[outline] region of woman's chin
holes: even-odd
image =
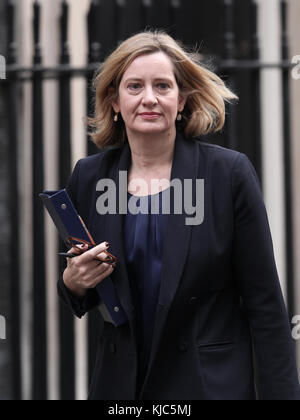
[[[145,124],[142,126],[140,126],[133,130],[131,131],[141,134],[163,134],[169,132],[170,132],[170,127],[168,127],[156,124]]]

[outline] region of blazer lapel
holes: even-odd
[[[106,214],[102,215],[96,214],[93,221],[94,233],[96,239],[102,238],[110,243],[109,251],[118,258],[118,262],[113,274],[113,280],[120,300],[123,308],[127,315],[132,329],[134,330],[133,317],[133,306],[130,288],[126,266],[125,256],[122,231],[123,219],[124,215],[119,213],[119,171],[126,171],[128,172],[131,160],[131,154],[129,144],[125,143],[123,147],[116,152],[115,150],[104,159],[99,170],[98,177],[99,180],[106,178],[113,181],[116,188],[116,214]],[[120,188],[120,197],[122,201],[127,200],[127,185],[124,187],[123,184]]]
[[[161,285],[152,342],[152,346],[147,374],[144,383],[144,387],[148,378],[163,332],[166,321],[171,305],[179,286],[183,270],[188,253],[192,225],[186,225],[186,217],[192,217],[184,212],[184,205],[182,214],[169,214],[168,217],[164,243],[161,274]],[[196,203],[195,181],[197,177],[199,161],[197,141],[191,140],[187,140],[178,133],[176,139],[171,176],[171,180],[175,179],[179,179],[184,187],[184,180],[189,179],[193,180],[193,203]],[[171,203],[173,202],[171,193]],[[143,388],[141,394],[143,393]]]
[[[123,308],[127,314],[130,322],[132,323],[133,313],[133,306],[130,288],[126,266],[125,253],[123,239],[123,221],[124,215],[119,213],[119,204],[120,200],[127,202],[127,185],[120,185],[119,180],[119,171],[125,171],[128,173],[131,161],[131,151],[128,143],[127,142],[121,150],[121,154],[119,160],[112,170],[112,172],[108,177],[113,180],[116,186],[116,214],[105,214],[105,229],[107,240],[110,244],[109,251],[118,258],[119,262],[114,271],[114,282]]]

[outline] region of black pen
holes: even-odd
[[[73,258],[77,256],[82,255],[80,254],[64,253],[58,253],[59,256],[61,256],[69,258]]]
[[[58,253],[58,255],[64,257],[69,258],[73,258],[77,256],[82,255],[82,254],[65,253]],[[114,268],[116,265],[116,263],[114,262],[110,263],[110,261],[100,261],[99,259],[95,258],[93,259],[100,262],[100,263],[104,262],[108,264],[111,264]],[[110,259],[110,257],[107,258]]]

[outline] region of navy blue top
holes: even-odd
[[[138,387],[140,387],[145,377],[149,360],[155,316],[159,295],[161,280],[161,270],[163,246],[163,242],[166,226],[167,214],[163,214],[162,205],[162,196],[168,188],[158,193],[153,195],[137,197],[128,192],[128,203],[134,203],[139,210],[138,214],[132,214],[130,206],[126,215],[125,215],[123,231],[126,262],[127,268],[134,305],[136,309],[136,320],[138,347]]]

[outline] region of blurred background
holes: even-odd
[[[0,6],[0,195],[0,399],[85,399],[94,358],[93,345],[97,339],[97,314],[91,313],[79,322],[60,304],[55,290],[60,268],[57,252],[59,246],[57,233],[49,217],[45,214],[38,197],[38,192],[63,188],[77,160],[97,151],[87,136],[83,118],[91,114],[93,107],[92,76],[100,62],[125,38],[145,28],[162,28],[188,46],[198,48],[205,64],[216,71],[240,97],[239,105],[229,106],[226,126],[222,133],[202,139],[245,153],[253,163],[259,176],[268,213],[278,271],[294,334],[299,368],[300,360],[296,315],[300,315],[300,148],[298,137],[300,130],[300,60],[300,0],[67,0],[2,0]]]

